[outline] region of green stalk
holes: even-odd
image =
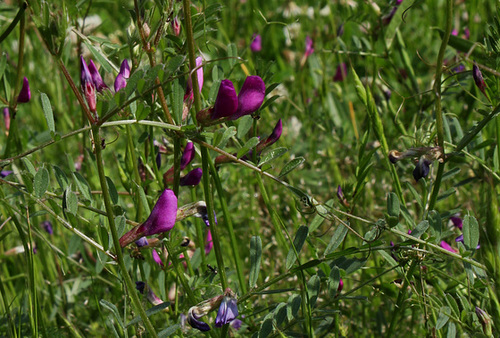
[[[20,20],[25,17],[24,16],[24,12],[27,6],[27,2],[22,2],[22,3],[16,16],[11,23],[5,30],[0,37],[0,43],[12,32],[19,21]]]
[[[209,162],[213,179],[221,204],[225,222],[229,233],[230,239],[230,243],[233,255],[235,261],[240,288],[242,293],[246,293],[246,286],[245,279],[243,273],[243,263],[240,257],[238,249],[238,242],[235,235],[231,217],[227,204],[223,189],[220,180],[220,178],[213,162],[214,161]]]
[[[127,144],[132,160],[134,178],[137,185],[137,189],[141,189],[141,180],[139,171],[138,166],[138,161],[137,156],[135,150],[135,146],[132,138],[132,134],[129,125],[126,125]],[[136,214],[136,220],[141,221],[142,217],[142,212],[143,208],[141,199],[138,192],[135,197],[135,204],[137,205]],[[96,137],[95,133],[93,137]]]
[[[96,162],[101,188],[103,193],[103,197],[110,229],[116,253],[116,259],[122,273],[124,281],[135,311],[139,314],[150,336],[157,337],[156,332],[149,319],[145,311],[135,290],[135,288],[125,265],[121,245],[120,247],[119,239],[113,215],[114,215],[109,191],[106,180],[103,161],[101,144],[99,139],[99,127],[92,127],[92,132],[94,139]]]
[[[18,51],[19,49],[17,70],[15,86],[13,95],[11,99],[11,106],[14,107],[17,105],[17,96],[19,92],[20,85],[23,78],[23,74],[22,72],[23,68],[24,52],[25,30],[25,20],[24,9],[23,12],[20,16],[20,31],[19,44]]]
[[[441,96],[441,82],[443,61],[445,52],[452,29],[453,17],[453,10],[454,0],[447,0],[446,11],[446,23],[445,30],[440,48],[436,65],[435,81],[433,90],[435,97],[436,130],[438,141],[438,145],[442,148],[443,154],[443,158],[445,158],[444,139],[444,131]],[[444,161],[443,163],[439,163],[438,170],[433,187],[433,190],[430,198],[428,210],[433,210],[438,196],[441,182],[444,171]]]

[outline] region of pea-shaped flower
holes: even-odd
[[[93,80],[92,76],[86,63],[82,55],[80,58],[81,66],[81,88],[83,92],[88,105],[91,112],[96,113],[96,87]]]
[[[24,77],[23,80],[23,85],[17,100],[18,103],[26,103],[30,101],[31,97],[31,93],[28,79],[26,78],[28,77]]]
[[[135,227],[120,238],[120,244],[122,248],[131,243],[136,241],[144,236],[149,236],[170,231],[175,224],[177,212],[177,198],[172,190],[165,189],[159,198],[147,220],[142,224]]]

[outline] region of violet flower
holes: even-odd
[[[213,247],[213,242],[211,232],[209,228],[207,235],[206,244],[204,249],[205,251],[205,255],[208,255],[211,251]]]
[[[339,293],[341,292],[344,286],[344,282],[343,282],[342,278],[340,278],[339,285],[337,291]]]
[[[83,92],[88,105],[91,112],[96,113],[96,88],[92,76],[86,63],[82,55],[80,58],[81,68],[81,88]]]
[[[238,315],[237,300],[231,297],[225,296],[222,301],[219,308],[215,322],[215,327],[221,327],[224,325],[229,323],[235,319]]]
[[[152,255],[153,259],[156,263],[162,267],[164,267],[164,265],[157,251],[153,248],[152,251]]]
[[[230,324],[233,329],[238,330],[240,329],[242,325],[242,321],[238,319],[234,319],[236,320],[233,320]]]
[[[92,79],[96,88],[97,92],[101,93],[104,89],[108,89],[108,87],[104,82],[97,68],[92,60],[90,60],[88,67],[89,70],[92,77]]]
[[[455,227],[458,227],[461,231],[463,226],[462,222],[462,219],[460,217],[456,216],[452,216],[451,218],[450,216],[450,219]]]
[[[458,251],[456,250],[450,246],[447,242],[443,241],[441,241],[440,246],[444,249],[450,252],[455,253]]]
[[[8,107],[5,107],[3,110],[4,123],[6,131],[9,131],[10,129],[10,111]]]
[[[413,176],[414,178],[417,182],[422,178],[423,178],[427,177],[430,171],[430,164],[433,163],[424,157],[421,157],[418,162],[413,172]]]
[[[126,78],[127,80],[130,76],[130,68],[126,59],[124,59],[120,67],[120,71],[115,80],[114,85],[115,92],[117,92],[122,89],[126,87],[127,83]]]
[[[341,63],[341,64],[337,66],[335,76],[333,77],[333,81],[336,82],[340,82],[344,81],[347,76],[348,70],[346,63]]]
[[[136,247],[141,247],[149,245],[149,243],[146,237],[144,236],[140,238],[134,243],[138,246]]]
[[[53,231],[52,224],[50,221],[46,220],[47,221],[42,222],[40,226],[50,235],[53,235]]]
[[[251,41],[250,48],[253,53],[260,52],[262,49],[262,40],[261,35],[257,34],[254,34],[252,38],[252,43]]]
[[[259,109],[263,102],[265,97],[265,85],[262,79],[258,76],[248,76],[245,81],[238,95],[237,96],[232,82],[229,80],[223,80],[220,85],[218,94],[213,108],[206,111],[199,112],[198,116],[203,120],[207,119],[204,115],[208,113],[209,117],[208,120],[215,120],[221,118],[226,118],[230,120],[235,120],[245,115],[248,115],[253,113]]]
[[[4,178],[14,173],[12,172],[14,171],[7,170],[4,170],[0,171],[0,178]]]
[[[160,196],[151,213],[147,220],[141,225],[135,227],[120,238],[120,244],[122,248],[131,243],[136,241],[144,236],[149,236],[170,231],[175,225],[177,210],[177,198],[172,190],[165,189]]]
[[[187,318],[187,322],[194,328],[199,330],[203,332],[209,331],[210,330],[210,326],[206,323],[200,320],[199,319],[205,315],[203,314],[201,315],[196,312],[196,308],[192,306],[189,310]]]
[[[120,72],[119,73],[126,79],[128,79],[130,76],[130,68],[127,59],[124,59],[121,64],[120,68]]]
[[[24,77],[23,79],[23,83],[22,88],[17,99],[17,102],[20,103],[26,103],[30,101],[31,97],[31,93],[29,83],[27,77]]]
[[[305,43],[305,50],[304,57],[306,58],[311,55],[314,51],[314,44],[312,39],[308,36],[306,36]]]
[[[201,168],[195,168],[183,177],[180,180],[180,186],[195,186],[199,184],[201,180],[203,172]]]
[[[460,242],[464,243],[464,238],[463,234],[459,236],[455,239],[455,242],[458,242],[456,243]],[[480,245],[479,242],[476,248],[477,249],[475,250],[480,249]]]

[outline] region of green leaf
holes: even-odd
[[[37,173],[36,169],[35,168],[31,162],[27,157],[23,157],[22,160],[23,163],[27,171],[34,177]]]
[[[178,70],[182,64],[183,64],[185,59],[184,55],[178,55],[170,59],[165,68],[166,74],[165,72],[165,76],[169,76]]]
[[[251,128],[254,120],[251,115],[245,115],[239,119],[238,128],[238,132],[237,137],[241,139],[242,138],[246,135]]]
[[[352,66],[351,64],[351,73],[353,74],[355,87],[358,98],[362,101],[365,106],[367,106],[367,97],[366,90],[363,84],[359,78],[356,72]]]
[[[237,157],[240,158],[246,154],[260,142],[258,137],[253,137],[245,143],[243,147],[239,149],[237,153]]]
[[[50,101],[48,97],[45,93],[41,93],[41,96],[42,106],[45,116],[48,128],[51,133],[55,133],[55,127],[53,113],[52,107]]]
[[[160,304],[146,310],[146,314],[148,318],[153,315],[161,311],[170,306],[170,302],[164,302]],[[140,323],[142,320],[140,316],[135,316],[131,321],[126,324],[126,327]]]
[[[81,193],[82,193],[83,197],[89,201],[92,201],[92,197],[91,190],[89,185],[83,176],[78,172],[73,172],[73,176],[77,186]]]
[[[447,338],[456,338],[456,327],[455,325],[451,320],[448,324],[447,334]]]
[[[450,313],[451,313],[451,309],[447,306],[442,306],[444,307],[441,307],[438,318],[436,322],[436,330],[439,330],[448,322]]]
[[[4,52],[0,58],[0,80],[1,80],[4,74],[6,68],[7,60],[7,54]]]
[[[343,241],[348,231],[348,228],[341,224],[337,227],[337,228],[332,236],[328,245],[324,253],[325,256],[328,255],[338,248]]]
[[[230,43],[227,47],[227,51],[229,59],[228,60],[231,69],[232,68],[233,68],[237,61],[237,49],[235,44],[234,43]]]
[[[265,153],[262,157],[258,165],[258,167],[260,167],[264,164],[272,161],[275,159],[280,157],[285,154],[288,150],[288,149],[284,147],[280,147],[271,150]]]
[[[280,325],[286,318],[287,314],[287,303],[282,302],[274,309],[273,314],[274,312],[274,320],[276,321],[276,325]]]
[[[181,329],[181,325],[179,324],[175,324],[159,332],[158,335],[159,338],[168,337],[174,333],[178,330]],[[162,305],[161,303],[160,305]]]
[[[124,328],[124,325],[119,313],[118,308],[112,303],[103,299],[102,298],[99,302],[100,305],[105,308],[112,312],[117,321],[121,327],[122,328]]]
[[[300,226],[297,232],[293,242],[293,246],[294,246],[298,256],[298,254],[299,254],[305,241],[307,237],[309,228],[306,226]],[[286,262],[286,270],[290,269],[297,259],[297,257],[293,247],[291,247],[287,255]]]
[[[309,226],[309,232],[312,232],[316,230],[324,222],[325,218],[325,214],[327,213],[327,209],[320,205],[316,207],[317,213],[312,221]],[[334,201],[335,200],[331,199],[324,204],[332,208]],[[321,208],[326,209],[324,210],[320,210]]]
[[[289,296],[289,298],[287,304],[287,315],[288,321],[292,320],[296,317],[301,305],[302,299],[300,295],[296,294]]]
[[[463,221],[463,229],[464,243],[465,247],[469,250],[476,248],[479,242],[479,226],[476,218],[472,216],[466,215]]]
[[[66,211],[75,216],[76,216],[78,208],[78,201],[77,197],[75,193],[71,191],[71,186],[68,186],[63,195],[63,211]]]
[[[420,238],[420,236],[426,232],[429,227],[430,226],[429,221],[425,220],[421,222],[412,230],[411,235],[412,236],[416,238]]]
[[[307,285],[309,297],[310,306],[314,309],[317,300],[318,294],[319,296],[320,290],[321,280],[319,276],[316,274],[311,277],[307,283]]]
[[[250,259],[251,263],[249,275],[249,284],[250,288],[254,288],[257,282],[260,270],[260,266],[262,253],[262,242],[260,236],[252,236],[250,243]]]
[[[108,61],[105,56],[104,56],[94,47],[92,45],[89,41],[85,40],[83,40],[83,42],[87,47],[90,51],[97,61],[105,71],[107,73],[113,73],[113,69],[108,62]]]
[[[65,173],[57,166],[53,166],[54,174],[59,185],[62,190],[66,189],[69,183],[69,181]]]
[[[437,211],[435,210],[431,210],[428,215],[428,220],[430,224],[432,236],[434,237],[434,243],[438,243],[441,241],[442,225],[441,217]]]
[[[387,197],[387,204],[388,214],[391,216],[398,217],[400,213],[400,203],[398,198],[396,194],[392,192],[390,192]]]
[[[117,204],[118,202],[118,193],[116,188],[113,182],[110,178],[106,176],[106,180],[107,184],[111,199],[113,204]]]
[[[42,197],[46,191],[49,185],[49,173],[47,169],[43,167],[39,169],[34,178],[34,192],[37,197]]]
[[[280,178],[286,175],[305,162],[305,158],[301,157],[297,157],[299,158],[296,158],[286,164],[281,171],[278,176]]]
[[[236,127],[232,126],[225,130],[222,136],[222,137],[218,143],[214,143],[214,145],[220,148],[224,148],[230,138],[236,135]]]
[[[258,336],[260,338],[265,338],[271,334],[273,330],[273,317],[275,315],[271,312],[265,316],[260,328]]]
[[[329,276],[328,285],[330,297],[333,298],[337,295],[341,277],[340,274],[340,270],[335,265],[331,270]]]
[[[172,108],[175,120],[179,125],[182,120],[183,110],[183,106],[184,90],[181,86],[178,79],[177,79],[173,81],[172,89],[173,93]]]

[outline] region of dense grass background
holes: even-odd
[[[230,1],[223,5],[215,1],[136,1],[22,2],[10,0],[0,4],[0,107],[9,109],[10,127],[5,116],[0,138],[2,174],[0,196],[0,336],[189,336],[202,334],[184,322],[189,309],[203,301],[221,295],[227,286],[237,295],[240,325],[214,326],[217,309],[201,319],[211,326],[208,336],[497,336],[500,323],[500,221],[498,200],[500,124],[498,94],[500,15],[495,1]],[[266,84],[266,98],[260,110],[251,116],[202,128],[191,117],[181,122],[184,95],[190,71],[189,57],[203,56],[204,84],[200,99],[196,93],[191,113],[213,106],[222,79],[230,79],[239,92],[247,75],[259,75]],[[210,220],[215,249],[204,255],[207,228],[201,219],[192,217],[181,220],[156,246],[164,265],[156,264],[150,248],[126,247],[121,258],[116,240],[135,225],[144,222],[165,187],[177,192],[179,207],[198,201],[207,201],[209,217],[214,212],[218,221]],[[91,124],[84,112],[89,110],[80,97],[80,56],[94,60],[110,89],[124,59],[128,59],[133,73],[125,90],[104,92],[97,97],[98,122]],[[204,180],[196,187],[165,186],[162,175],[173,165],[179,175],[178,159],[187,142],[195,142],[196,156],[187,169],[204,168]],[[252,137],[267,137],[281,118],[284,130],[278,142],[251,160],[211,166],[222,152],[243,156],[253,146]],[[142,280],[164,303],[155,307],[131,285]],[[29,79],[31,101],[16,103],[25,76]],[[429,174],[416,181],[412,171],[425,160],[431,162]],[[476,84],[472,69],[475,60],[487,85],[483,93]],[[262,37],[262,49],[256,53],[249,48],[255,33]],[[178,37],[171,26],[175,17],[182,24]],[[175,257],[194,253],[185,266]],[[44,221],[52,222],[53,235],[43,230]],[[155,160],[159,150],[157,141],[163,145],[160,167]],[[460,229],[449,219],[454,215],[464,223]],[[171,124],[165,115],[166,105],[174,120]],[[393,164],[389,153],[403,157]],[[157,78],[167,105],[162,103]],[[187,236],[192,245],[181,246]],[[463,232],[464,242],[454,241]],[[192,18],[192,33],[186,22]],[[190,56],[189,41],[195,44]]]

